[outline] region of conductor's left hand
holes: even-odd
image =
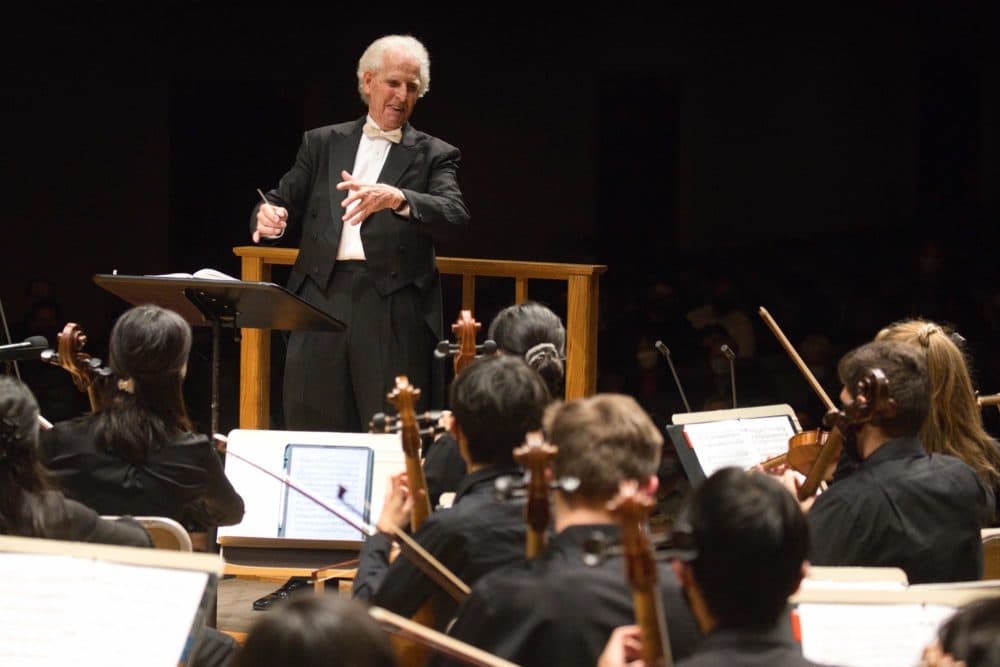
[[[368,184],[355,180],[351,174],[345,170],[340,173],[343,180],[335,186],[339,190],[350,190],[349,194],[343,201],[341,205],[346,209],[343,218],[345,223],[353,225],[359,224],[372,214],[385,209],[396,209],[404,204],[405,198],[401,190],[393,186],[382,183]]]

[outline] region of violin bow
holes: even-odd
[[[476,647],[379,607],[374,606],[369,609],[369,615],[377,621],[390,627],[391,631],[458,660],[466,664],[478,667],[518,667],[516,664],[482,650]]]
[[[471,593],[470,587],[406,533],[395,526],[388,536],[400,546],[400,550],[423,572],[440,586],[450,596],[460,603]],[[277,473],[254,461],[227,448],[228,438],[221,434],[214,434],[213,439],[222,444],[227,457],[231,456],[268,475],[298,492],[366,536],[370,536],[379,532],[376,528],[369,524],[346,515],[336,509],[318,494],[310,490],[284,473]]]

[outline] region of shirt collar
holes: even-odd
[[[456,490],[455,502],[459,501],[464,495],[493,492],[495,488],[495,480],[500,477],[512,475],[520,476],[524,473],[518,465],[512,463],[488,466],[466,475],[460,482]]]
[[[885,461],[927,456],[927,453],[918,437],[914,436],[903,436],[886,441],[861,464],[862,467],[877,464]]]

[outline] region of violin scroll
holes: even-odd
[[[101,403],[96,382],[111,375],[112,371],[104,366],[101,360],[83,351],[88,338],[78,323],[68,322],[58,336],[57,351],[48,350],[42,351],[40,359],[58,366],[69,372],[74,384],[79,391],[87,393],[92,410],[98,410]]]
[[[430,516],[431,510],[423,467],[420,457],[421,437],[414,407],[420,396],[420,390],[412,386],[406,376],[396,376],[396,385],[386,398],[397,408],[402,443],[410,492],[415,500],[411,517],[411,530],[416,531],[426,518]]]
[[[550,519],[549,486],[546,473],[551,462],[558,452],[558,448],[545,442],[540,432],[528,433],[527,442],[513,451],[514,460],[525,469],[528,479],[527,489],[528,497],[525,509],[525,518],[528,527],[526,549],[527,558],[534,558],[544,549]]]

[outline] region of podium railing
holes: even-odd
[[[438,267],[442,274],[462,276],[462,308],[474,311],[476,277],[510,278],[514,280],[514,302],[521,303],[528,299],[528,280],[558,280],[567,282],[567,353],[565,398],[572,399],[592,394],[596,391],[599,278],[608,268],[604,265],[579,264],[437,257]],[[270,402],[270,330],[244,329],[241,334],[240,427],[244,429],[265,429],[269,427]],[[271,282],[272,265],[293,265],[298,255],[298,249],[245,246],[234,247],[234,252],[242,261],[241,276],[243,280]]]

